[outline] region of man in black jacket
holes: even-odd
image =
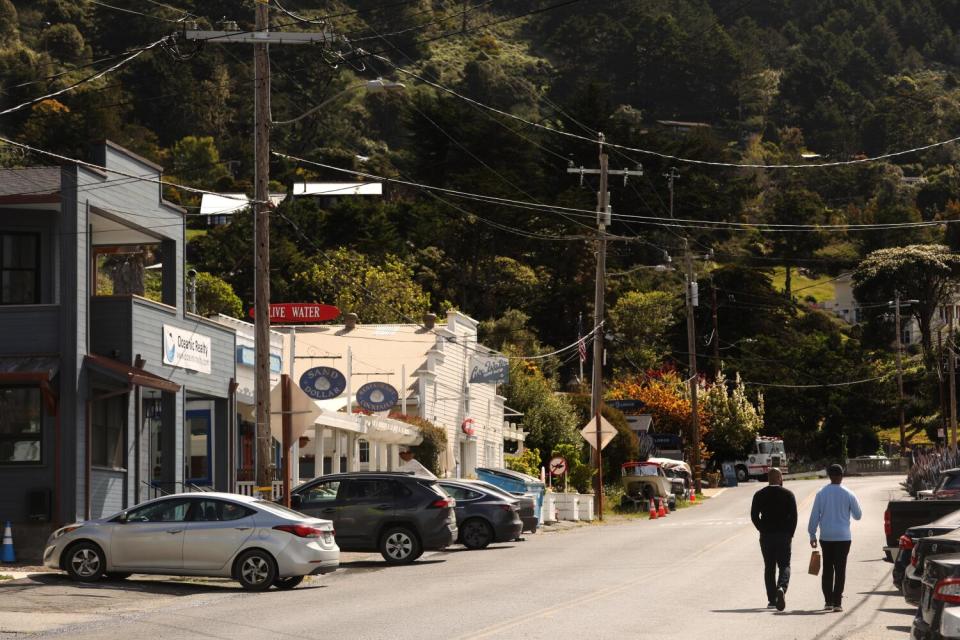
[[[791,546],[797,523],[797,508],[794,494],[782,486],[783,482],[781,470],[772,467],[768,473],[769,486],[762,489],[754,495],[751,511],[751,518],[754,525],[760,533],[760,544],[765,566],[764,576],[768,602],[768,607],[783,611],[785,607],[785,593],[788,587],[790,572]]]

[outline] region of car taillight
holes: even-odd
[[[889,508],[884,511],[884,530],[886,536],[890,536],[892,533],[891,516]]]
[[[327,532],[310,526],[302,525],[296,524],[298,525],[278,525],[273,527],[274,530],[284,531],[299,537],[308,538],[318,538]]]
[[[445,508],[455,507],[456,501],[452,498],[447,498],[437,499],[430,504],[430,508],[436,508],[440,509]]]
[[[899,540],[899,549],[904,550],[910,550],[914,548],[914,541],[910,537],[906,535],[902,535]]]
[[[500,509],[506,512],[511,512],[519,509],[514,505],[508,504],[503,504],[498,506]]]
[[[944,578],[937,582],[933,594],[933,599],[952,604],[960,604],[960,578]]]

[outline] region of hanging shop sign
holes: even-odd
[[[509,380],[509,362],[507,358],[498,356],[475,355],[470,358],[470,383],[483,383],[506,384]]]
[[[340,371],[332,367],[318,366],[307,370],[300,376],[299,387],[311,398],[317,400],[325,400],[338,397],[346,389],[346,378]]]
[[[212,365],[212,343],[211,338],[190,330],[185,330],[175,326],[163,324],[162,329],[163,333],[162,362],[166,365],[210,374]]]
[[[356,394],[357,404],[364,409],[376,412],[389,411],[395,406],[399,398],[398,392],[392,385],[382,382],[370,382],[362,386],[358,389]]]
[[[279,303],[270,305],[270,321],[274,324],[294,324],[320,322],[336,319],[340,314],[340,310],[337,306],[315,303]],[[255,318],[255,309],[251,307],[249,314],[250,318]]]

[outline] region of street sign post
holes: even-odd
[[[600,449],[605,448],[617,434],[616,428],[605,418],[600,416]],[[596,448],[597,438],[597,428],[595,419],[591,419],[580,431],[581,436],[594,448]]]

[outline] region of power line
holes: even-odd
[[[141,12],[108,4],[99,0],[89,0],[91,4],[97,5],[117,11],[149,18],[168,23],[178,24],[187,18],[185,17],[179,20],[175,20]]]
[[[54,92],[41,96],[7,109],[0,111],[0,116],[6,115],[27,107],[70,91],[81,85],[94,81],[118,69],[132,61],[144,52],[154,48],[162,44],[169,39],[169,35],[164,37],[136,51],[124,59],[108,68],[87,77],[68,86]]]
[[[756,163],[739,163],[703,160],[673,155],[648,149],[631,147],[610,142],[604,142],[610,148],[653,156],[665,160],[695,165],[730,168],[747,168],[771,170],[778,169],[807,169],[837,167],[871,163],[920,152],[959,142],[960,135],[948,139],[911,148],[870,157],[857,158],[849,160],[818,163],[792,164],[781,164],[777,165]],[[528,126],[548,131],[557,135],[595,144],[595,140],[571,132],[558,130],[540,123],[533,122],[522,117],[483,103],[396,65],[381,55],[370,52],[365,53],[390,65],[397,71],[482,108],[522,123]]]

